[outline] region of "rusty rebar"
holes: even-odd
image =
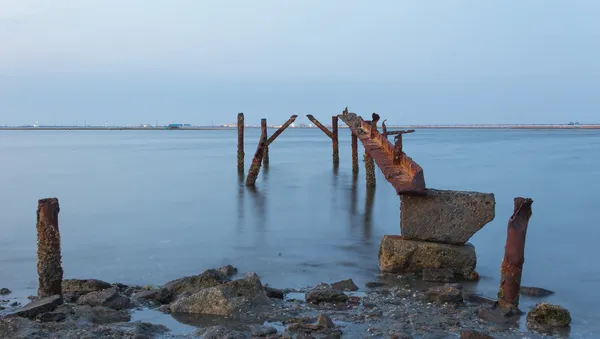
[[[257,148],[251,165],[246,179],[246,186],[254,186],[257,178],[258,177],[263,159],[264,152],[267,141],[266,128],[262,128],[262,126],[266,126],[266,119],[261,119],[261,134]]]
[[[38,259],[37,266],[39,284],[38,287],[38,297],[45,297],[55,295],[62,295],[62,283],[63,275],[58,215],[60,210],[58,198],[47,198],[38,200],[37,217],[37,255]]]
[[[514,199],[514,211],[508,222],[505,252],[501,268],[501,280],[498,295],[498,305],[502,308],[519,312],[518,308],[520,292],[520,287],[522,275],[522,269],[524,262],[524,253],[528,223],[532,213],[531,207],[533,200],[529,198],[518,197]]]
[[[267,145],[269,145],[273,142],[274,142],[277,137],[284,131],[294,122],[297,117],[297,115],[292,115],[288,120],[288,121],[281,126],[272,136],[268,138]]]
[[[351,131],[352,155],[352,171],[355,175],[359,172],[358,151],[358,139],[355,133]]]
[[[263,158],[263,164],[265,168],[269,166],[269,149],[268,138],[264,145]],[[263,134],[264,132],[265,137],[268,137],[268,130],[266,120],[265,118],[264,125],[262,119],[261,122],[261,137]]]
[[[389,131],[387,132],[387,136],[403,134],[413,133],[416,131],[413,129],[409,129],[411,130],[405,130],[393,131]]]
[[[386,118],[382,123],[382,133],[381,133],[384,138],[387,138],[388,134],[387,132],[387,128],[385,122],[386,121],[388,120]]]
[[[245,155],[244,150],[244,113],[238,113],[237,120],[238,141],[237,156],[237,167],[239,172],[244,172],[244,159]]]
[[[334,166],[338,166],[339,164],[339,149],[338,128],[338,117],[333,115],[332,120],[332,157],[334,165]]]
[[[331,131],[330,131],[324,126],[312,115],[309,114],[305,116],[312,122],[322,131],[329,137],[332,139],[333,139],[333,135]]]

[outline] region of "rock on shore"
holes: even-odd
[[[560,306],[547,303],[539,303],[527,315],[527,326],[533,328],[560,328],[569,326],[571,322],[571,316],[568,310]]]
[[[487,193],[428,189],[425,196],[417,196],[401,195],[401,235],[406,239],[412,239],[460,245],[464,244],[478,231],[495,218],[495,198],[493,193]]]
[[[247,312],[252,308],[271,305],[271,301],[268,297],[264,288],[259,278],[254,274],[249,274],[245,278],[236,280],[215,286],[203,289],[196,293],[186,297],[181,298],[170,305],[171,312],[204,314],[211,315],[219,315],[224,316]]]
[[[460,246],[423,241],[409,240],[405,239],[401,236],[385,235],[381,241],[378,255],[380,270],[386,273],[417,273],[422,274],[424,269],[437,269],[441,268],[453,270],[455,275],[468,280],[473,278],[477,260],[474,246],[468,243]]]

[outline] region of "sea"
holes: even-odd
[[[280,288],[298,288],[352,278],[359,287],[378,278],[378,246],[383,235],[400,233],[400,200],[380,171],[376,168],[377,189],[367,191],[362,149],[359,144],[360,172],[352,176],[350,130],[340,129],[340,166],[333,167],[331,140],[318,129],[289,128],[270,145],[270,167],[262,168],[254,189],[247,188],[237,170],[237,134],[235,130],[93,131],[0,131],[0,286],[13,290],[12,298],[25,298],[36,293],[36,211],[38,198],[57,197],[60,203],[59,222],[65,278],[94,278],[127,284],[156,285],[231,263],[242,272],[256,272],[266,284]],[[572,316],[571,336],[575,338],[600,338],[600,263],[598,259],[600,235],[600,130],[422,129],[404,137],[404,151],[423,167],[427,188],[495,193],[497,216],[469,241],[476,247],[479,279],[474,288],[481,294],[494,299],[498,289],[508,221],[515,197],[529,197],[534,200],[526,244],[522,285],[551,289],[555,294],[542,298],[521,297],[520,309],[527,311],[542,300],[569,308]],[[256,149],[260,130],[249,128],[245,132],[245,160],[246,174]]]

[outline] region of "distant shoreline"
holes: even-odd
[[[103,130],[110,131],[120,130],[135,131],[150,131],[167,130],[172,131],[197,130],[236,130],[236,127],[204,126],[187,126],[182,128],[170,129],[163,126],[157,127],[138,127],[116,126],[102,127],[104,126],[91,126],[87,127],[79,126],[67,126],[53,127],[49,126],[39,127],[14,127],[0,127],[0,131],[33,131],[37,130],[52,131],[99,131]],[[545,130],[550,129],[600,129],[600,125],[501,125],[419,125],[397,126],[387,126],[388,131],[402,129],[539,129]],[[312,129],[319,130],[316,127],[290,127],[290,129]],[[261,128],[258,126],[245,126],[246,129],[251,128]],[[270,129],[277,128],[280,126],[269,126]],[[347,126],[340,126],[340,128],[347,128]]]

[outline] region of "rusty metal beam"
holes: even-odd
[[[246,186],[254,186],[260,170],[263,158],[264,152],[265,147],[267,143],[266,126],[266,119],[261,119],[261,134],[259,142],[251,165],[246,179]],[[263,125],[266,128],[262,128]]]
[[[56,295],[62,295],[62,289],[63,271],[62,266],[60,236],[58,221],[58,215],[60,210],[58,198],[47,198],[38,200],[37,219],[37,254],[38,260],[37,265],[38,277],[39,281],[38,288],[38,297],[46,297]]]
[[[382,123],[382,136],[385,138],[387,138],[388,134],[386,124],[385,126],[385,121],[387,121],[387,119],[385,119]]]
[[[505,252],[501,267],[501,280],[498,295],[498,305],[502,308],[518,312],[519,297],[522,274],[522,269],[524,262],[524,253],[528,223],[532,213],[531,207],[533,200],[529,198],[516,197],[514,200],[514,211],[508,222]]]
[[[387,136],[393,135],[406,134],[410,133],[414,133],[415,131],[414,129],[410,129],[410,130],[390,131],[387,132]]]
[[[338,117],[333,115],[332,120],[332,154],[333,162],[335,166],[339,165],[339,150],[338,129]]]
[[[374,159],[374,161],[383,173],[387,181],[391,183],[396,190],[397,194],[410,194],[421,195],[425,194],[425,182],[422,168],[402,151],[399,163],[394,164],[394,147],[387,138],[385,138],[379,132],[372,130],[372,125],[376,118],[369,122],[365,121],[359,116],[354,113],[345,113],[338,116],[357,136],[365,148],[366,152]]]
[[[237,154],[237,166],[239,172],[244,172],[244,159],[245,155],[244,150],[244,113],[238,113],[237,120],[238,143]]]
[[[352,159],[352,172],[355,174],[359,172],[358,155],[358,143],[357,136],[351,130],[351,139]]]
[[[268,138],[267,145],[269,145],[273,142],[274,142],[276,138],[292,124],[298,116],[297,115],[293,115],[270,137]]]
[[[263,157],[263,165],[264,165],[266,169],[269,165],[269,150],[268,139],[264,146]],[[268,135],[267,124],[266,119],[262,119],[261,122],[261,136],[264,134],[266,138]],[[264,120],[264,124],[263,122],[262,120]]]
[[[312,115],[309,114],[305,116],[312,122],[320,129],[329,137],[332,139],[333,139],[333,135],[331,131],[330,131],[324,126]]]

